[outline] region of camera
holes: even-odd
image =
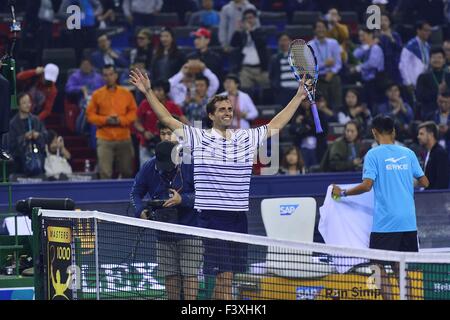
[[[147,214],[148,219],[155,221],[170,223],[178,223],[178,209],[173,207],[165,208],[164,209],[163,204],[168,200],[158,199],[152,199],[147,202],[148,216]]]

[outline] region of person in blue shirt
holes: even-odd
[[[379,87],[383,84],[376,80],[378,75],[384,71],[384,56],[383,51],[379,45],[375,41],[373,30],[364,28],[359,31],[359,37],[361,45],[354,50],[353,54],[356,59],[360,60],[360,64],[351,68],[351,72],[356,73],[354,72],[360,73],[364,88],[364,95],[365,101],[372,113],[375,103],[379,102]]]
[[[419,185],[426,188],[430,184],[426,176],[425,176],[416,156],[412,150],[394,144],[395,138],[394,120],[388,116],[378,115],[372,121],[372,133],[379,146],[370,150],[365,157],[363,171],[362,183],[348,190],[344,190],[333,184],[333,197],[336,198],[357,195],[368,192],[374,187],[374,208],[372,232],[370,236],[370,248],[395,251],[418,252],[417,226],[414,199],[414,178],[418,180]],[[384,298],[390,298],[391,296],[389,280],[384,269],[381,267],[381,291]],[[397,276],[399,273],[399,266],[396,262],[392,267]],[[388,264],[383,262],[376,262],[383,265]]]
[[[327,23],[323,20],[318,20],[315,25],[315,38],[308,43],[312,47],[317,60],[319,77],[317,87],[331,106],[336,114],[342,105],[342,87],[341,80],[339,73],[342,68],[341,51],[340,45],[335,39],[326,37],[327,33]]]
[[[171,141],[175,140],[172,130],[164,126],[160,126],[160,136],[162,141],[155,147],[155,157],[147,161],[136,175],[130,196],[136,217],[190,226],[198,226],[196,213],[194,211],[194,201],[195,197],[193,175],[193,167],[190,161],[185,161],[180,165],[175,165],[171,158],[172,151],[177,145]],[[198,291],[198,280],[197,275],[203,259],[203,248],[201,240],[187,236],[174,236],[164,232],[158,232],[158,253],[157,257],[160,275],[165,277],[165,283],[168,299],[173,300],[180,300],[181,282],[185,300],[196,300]],[[161,208],[148,208],[143,199],[147,194],[151,200],[165,200]],[[159,218],[159,214],[169,216],[167,209],[176,209],[171,213],[172,219],[168,221]]]

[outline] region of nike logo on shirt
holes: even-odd
[[[397,159],[393,158],[391,158],[385,159],[385,162],[389,162],[387,161],[391,162],[396,163],[401,160],[406,158],[406,156],[404,156],[402,157]]]

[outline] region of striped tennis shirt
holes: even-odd
[[[248,211],[249,207],[249,192],[253,161],[255,153],[266,137],[267,133],[267,126],[256,127],[258,128],[230,130],[232,136],[227,140],[214,129],[207,130],[183,125],[183,144],[191,148],[194,167],[195,209],[202,210]]]

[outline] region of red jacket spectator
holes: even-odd
[[[137,117],[140,121],[145,130],[151,132],[154,136],[159,136],[159,130],[157,126],[158,119],[147,100],[143,100],[139,106],[137,114]],[[166,100],[164,104],[167,110],[173,115],[179,118],[183,117],[183,113],[179,106],[174,103],[174,102],[170,100]],[[142,134],[138,133],[139,140],[141,145],[145,147],[145,140]]]
[[[51,114],[58,91],[55,84],[59,73],[59,68],[53,64],[48,64],[44,67],[38,67],[35,69],[23,71],[16,75],[19,87],[22,91],[26,91],[30,96],[33,104],[32,111],[33,114],[37,114],[39,119],[43,121]]]

